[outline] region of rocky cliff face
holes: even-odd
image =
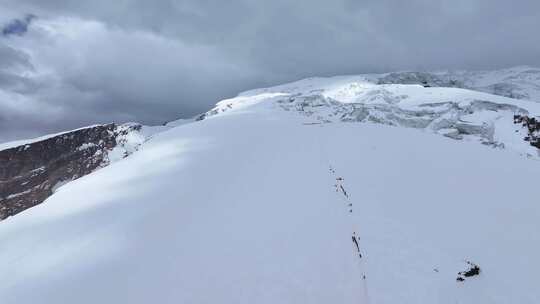
[[[55,189],[65,183],[88,174],[99,168],[106,166],[114,159],[126,157],[135,150],[145,140],[139,133],[142,125],[134,124],[119,125],[113,124],[105,124],[81,129],[61,134],[44,140],[15,147],[0,151],[0,220],[7,218],[36,205],[41,203],[53,193]]]

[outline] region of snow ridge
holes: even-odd
[[[67,303],[200,303],[271,304],[280,303],[475,304],[540,303],[538,276],[540,272],[540,206],[535,199],[539,173],[537,163],[518,155],[490,148],[504,144],[504,148],[522,153],[538,140],[538,104],[464,89],[376,83],[362,76],[309,79],[277,87],[251,91],[219,103],[202,121],[140,130],[147,139],[129,156],[63,186],[44,202],[0,223],[0,297],[2,304]],[[75,153],[90,151],[96,147],[83,140],[73,145]],[[30,144],[13,152],[28,153],[37,148]],[[126,136],[126,142],[141,143],[140,137]],[[31,175],[42,172],[39,166],[27,172]],[[462,138],[460,144],[446,137]]]
[[[375,84],[366,76],[347,76],[341,77],[305,79],[294,83],[263,89],[244,92],[235,98],[222,101],[213,109],[199,118],[202,119],[230,111],[237,111],[263,102],[278,105],[282,110],[296,112],[310,119],[306,123],[312,124],[338,122],[366,122],[426,130],[457,140],[476,141],[489,146],[510,150],[528,157],[539,158],[538,149],[527,140],[529,129],[514,121],[519,116],[533,117],[540,114],[540,104],[525,100],[521,100],[463,89],[415,85],[391,84]]]

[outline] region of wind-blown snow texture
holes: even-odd
[[[376,85],[360,76],[307,80],[278,87],[247,92],[234,99],[222,101],[199,122],[186,123],[154,135],[132,156],[61,187],[44,203],[0,223],[0,298],[3,303],[540,303],[539,279],[540,267],[540,206],[535,199],[539,170],[536,149],[522,140],[522,128],[512,122],[514,113],[538,114],[538,104],[460,89],[397,85]],[[480,274],[469,277],[458,274],[472,269],[469,262],[480,267]],[[460,141],[433,133],[444,133]],[[492,149],[503,145],[509,149]]]

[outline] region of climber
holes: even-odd
[[[358,254],[359,252],[359,257],[362,258],[362,256],[360,252],[359,246],[356,236],[355,232],[353,232],[352,239],[352,240],[356,247]]]
[[[348,198],[349,197],[348,194],[342,185],[340,185],[340,188],[343,194]]]

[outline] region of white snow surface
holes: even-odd
[[[413,85],[376,85],[359,76],[310,79],[282,86],[246,92],[235,98],[222,101],[201,121],[152,131],[153,136],[129,157],[63,186],[42,204],[0,222],[0,303],[401,303],[540,303],[540,233],[540,206],[536,198],[540,167],[536,158],[519,155],[532,152],[517,139],[511,116],[516,113],[538,114],[539,104],[454,88],[425,88]],[[436,134],[485,125],[489,126],[458,141]],[[480,275],[456,281],[459,272],[468,270],[467,260],[481,267]],[[443,128],[432,127],[444,118],[451,122]],[[362,258],[350,238],[356,233]],[[430,114],[422,110],[427,103],[437,110]],[[494,143],[502,143],[510,149],[493,149]],[[348,197],[340,190],[334,185],[343,186]]]

